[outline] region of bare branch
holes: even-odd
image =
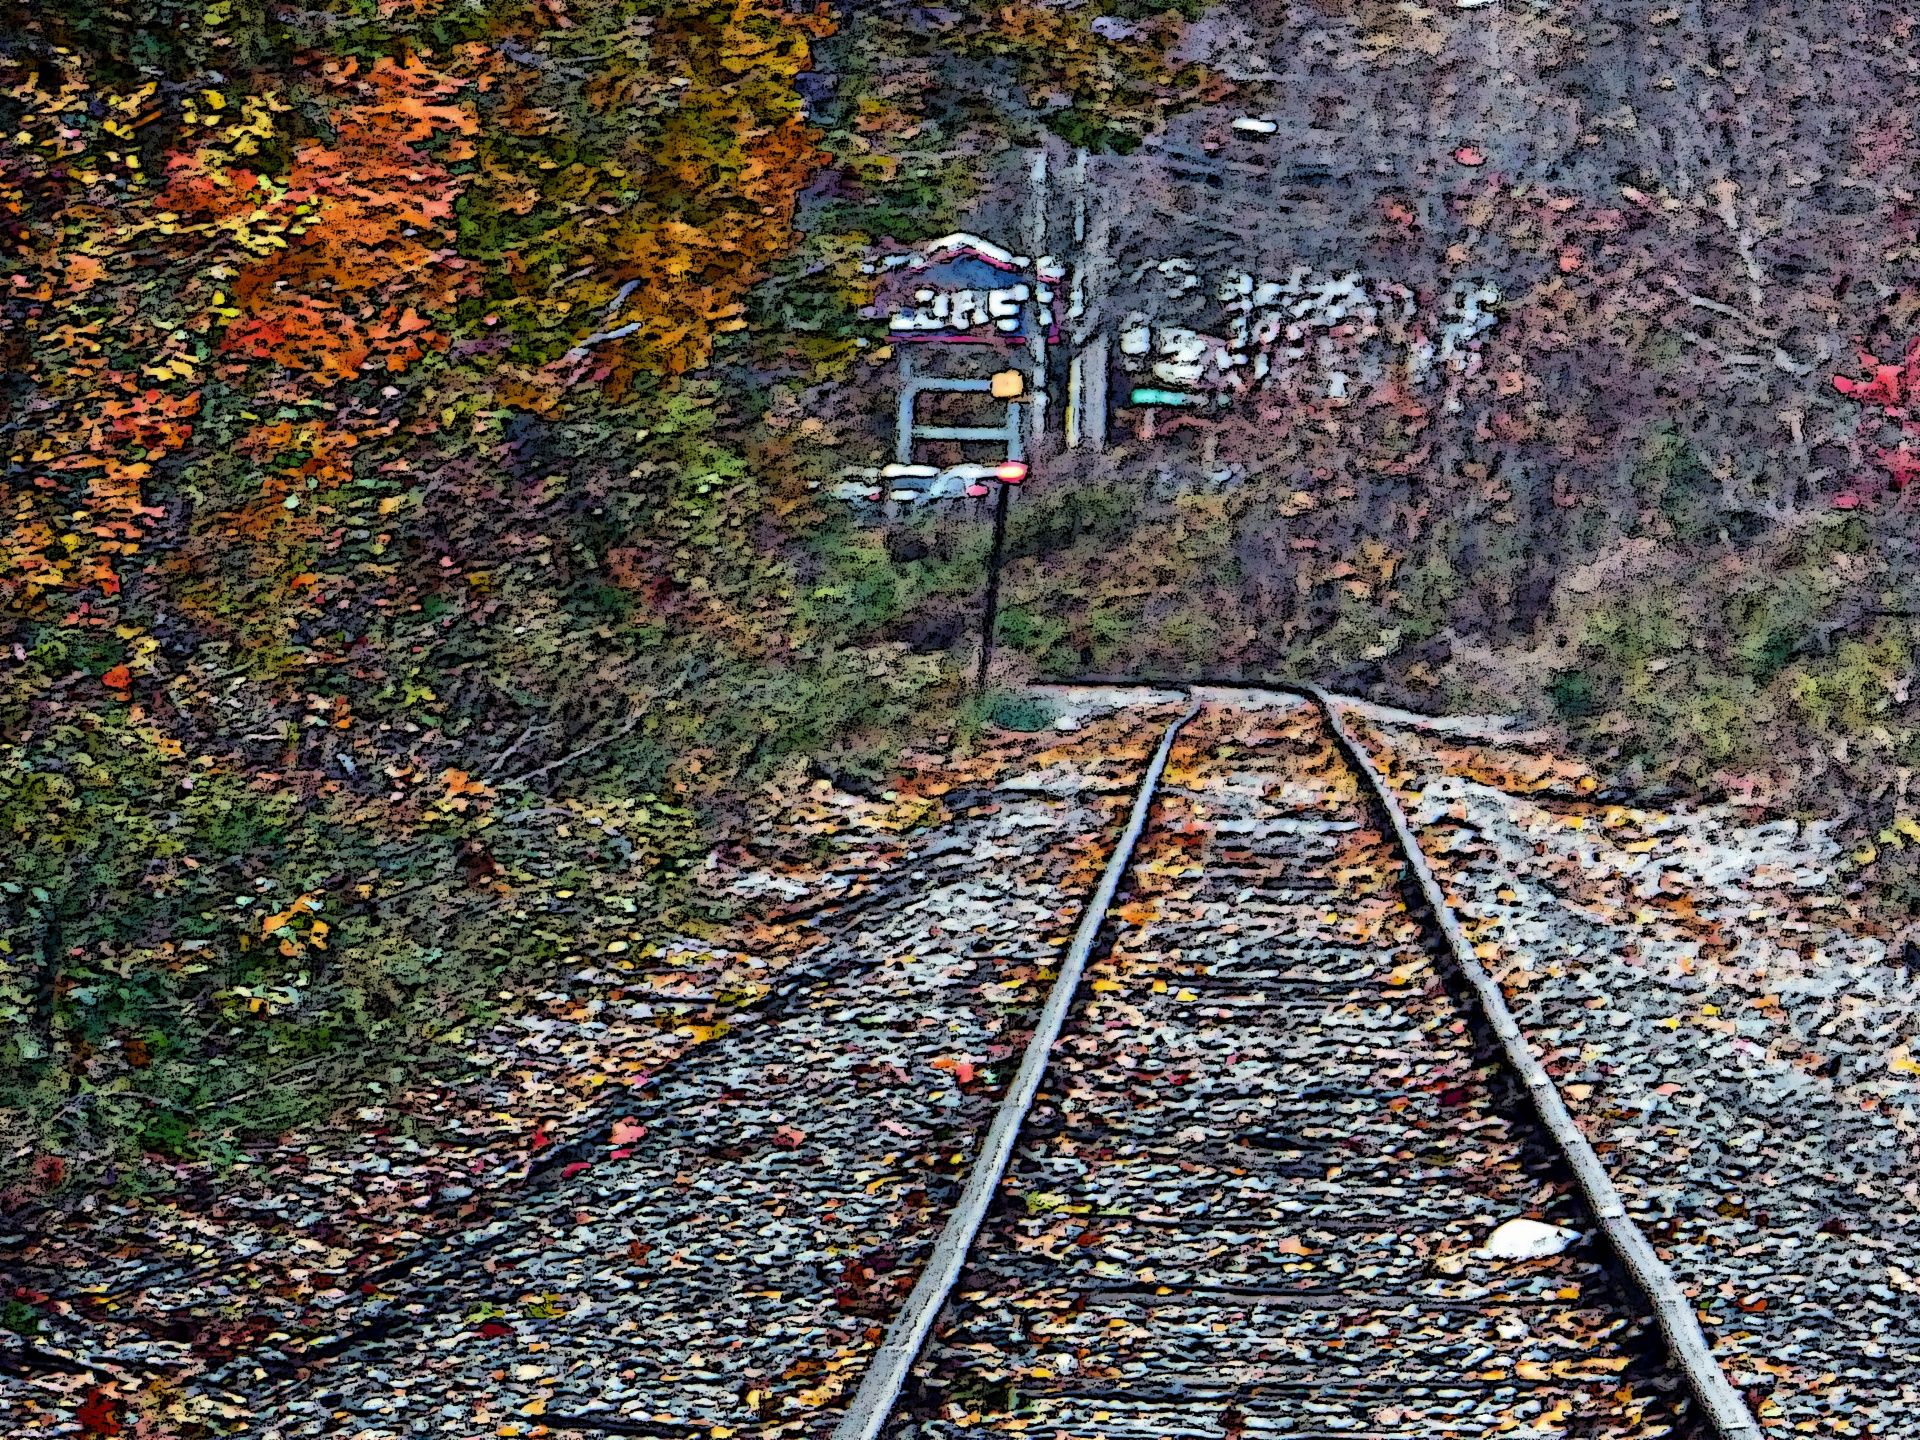
[[[536,769],[503,782],[498,788],[523,787],[533,780],[596,751],[631,733],[640,724],[644,711],[635,711],[624,726],[563,756]]]

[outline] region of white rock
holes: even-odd
[[[1580,1239],[1580,1232],[1574,1230],[1529,1219],[1521,1218],[1504,1222],[1492,1232],[1482,1250],[1488,1258],[1521,1261],[1546,1258],[1563,1252]]]

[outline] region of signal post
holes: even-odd
[[[1056,299],[1060,270],[1049,260],[1015,256],[978,236],[956,233],[887,262],[877,298],[889,317],[889,336],[899,355],[899,389],[896,403],[894,464],[882,472],[881,488],[865,498],[903,494],[913,498],[994,497],[980,645],[974,679],[975,691],[984,692],[994,648],[1010,496],[1028,476],[1029,435],[1037,443],[1042,417],[1047,346],[1059,339]],[[959,424],[924,422],[920,412],[922,396],[975,395],[1000,407],[995,423]],[[987,346],[999,351],[1002,365],[991,373],[928,374],[915,362],[921,346],[937,345],[949,360],[968,353],[958,347]],[[920,445],[931,442],[986,443],[999,451],[993,464],[940,467],[918,463]],[[904,492],[888,490],[889,475],[908,487]],[[1024,350],[1032,375],[1018,366]]]

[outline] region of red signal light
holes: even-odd
[[[965,493],[970,497],[977,498],[984,496],[988,493],[988,487],[983,484],[975,483],[967,486]]]
[[[1019,461],[1009,460],[996,467],[995,475],[997,479],[1006,484],[1019,484],[1026,478],[1028,471],[1026,464]]]

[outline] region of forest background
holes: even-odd
[[[875,245],[948,230],[998,154],[1040,136],[1125,154],[1173,108],[1233,92],[1189,45],[1199,6],[1128,0],[1107,16],[1035,3],[793,8],[764,0],[168,0],[0,2],[0,243],[6,254],[0,546],[0,1109],[10,1198],[165,1184],[166,1162],[205,1158],[448,1060],[510,994],[577,950],[609,910],[694,930],[713,919],[694,876],[744,828],[760,787],[810,771],[852,788],[879,784],[903,743],[952,743],[1021,709],[964,692],[984,527],[940,517],[870,525],[821,495],[861,438],[888,371],[861,264]],[[1226,494],[1147,482],[1125,455],[1036,486],[1016,510],[1004,643],[1026,674],[1292,673],[1424,709],[1513,708],[1553,722],[1627,794],[1724,798],[1841,827],[1857,923],[1896,931],[1920,908],[1912,809],[1914,526],[1904,487],[1920,470],[1911,93],[1904,110],[1824,117],[1850,269],[1777,260],[1754,181],[1683,201],[1636,174],[1602,199],[1490,184],[1462,169],[1442,207],[1453,229],[1406,243],[1495,246],[1508,300],[1484,367],[1446,409],[1383,390],[1304,423],[1221,438],[1257,477]],[[1327,2],[1377,65],[1432,59],[1419,7]],[[1706,274],[1767,268],[1791,301],[1718,340]],[[1858,342],[1820,369],[1801,312]]]

